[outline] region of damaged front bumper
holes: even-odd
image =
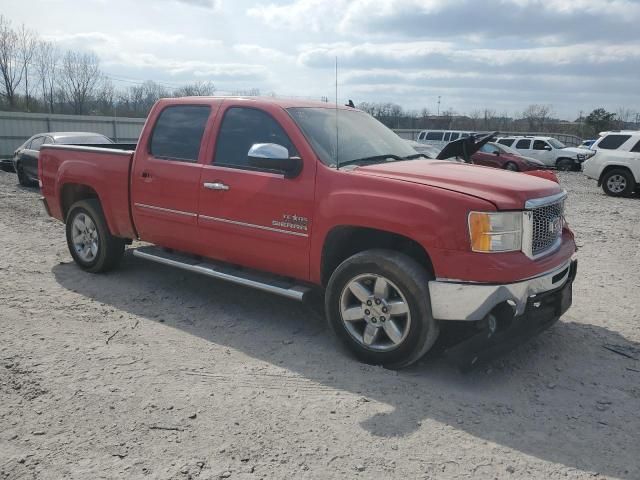
[[[507,285],[469,285],[472,292],[459,293],[465,288],[450,290],[458,296],[449,300],[453,303],[450,307],[442,304],[442,297],[434,302],[434,294],[443,293],[438,288],[432,289],[433,281],[430,285],[432,304],[435,304],[434,317],[440,320],[469,320],[473,328],[466,329],[468,333],[445,350],[445,355],[463,371],[469,370],[478,364],[505,353],[551,326],[568,310],[572,303],[572,287],[577,271],[577,260],[573,259],[560,267],[542,276],[525,281]],[[463,326],[466,322],[452,322]],[[484,300],[478,297],[484,294]]]
[[[494,308],[506,302],[514,308],[514,315],[518,316],[524,313],[528,300],[533,296],[556,290],[569,281],[572,268],[578,260],[572,259],[551,271],[539,276],[511,284],[486,284],[437,280],[429,282],[429,290],[433,317],[437,320],[476,321],[483,320]]]

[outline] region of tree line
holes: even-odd
[[[213,81],[194,82],[177,87],[149,80],[116,90],[110,77],[101,70],[99,58],[93,53],[70,50],[63,51],[55,42],[45,40],[24,25],[14,28],[10,20],[0,14],[0,109],[30,112],[105,115],[145,117],[154,103],[163,97],[213,95],[216,91]],[[387,102],[363,102],[356,105],[393,129],[455,129],[476,131],[529,132],[551,132],[572,134],[582,137],[591,137],[604,130],[639,127],[640,113],[622,107],[616,112],[609,112],[602,108],[596,109],[586,116],[581,116],[573,122],[562,121],[555,117],[552,105],[532,104],[515,117],[489,108],[473,110],[463,115],[448,109],[434,115],[427,108],[406,110],[398,104]],[[237,95],[260,95],[259,89],[233,91]]]
[[[597,136],[599,132],[616,129],[640,129],[640,113],[628,108],[620,108],[615,112],[610,112],[603,108],[597,108],[587,115],[581,116],[573,121],[564,121],[555,117],[552,105],[531,104],[519,114],[514,116],[491,109],[477,109],[465,114],[459,114],[449,108],[435,115],[426,108],[419,110],[405,110],[400,105],[392,103],[360,102],[357,107],[373,116],[389,127],[396,129],[436,129],[451,130],[550,133],[559,133],[575,135],[584,138]]]
[[[170,87],[157,82],[147,81],[116,91],[111,78],[101,70],[99,58],[93,53],[70,50],[63,51],[55,42],[45,40],[24,25],[14,28],[11,21],[0,14],[0,109],[16,111],[50,113],[109,115],[144,117],[158,98],[177,96],[213,95],[216,90],[212,81],[195,82],[178,87]]]

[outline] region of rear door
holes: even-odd
[[[212,158],[203,168],[199,188],[199,232],[205,247],[203,255],[243,266],[301,279],[308,279],[309,247],[309,234],[311,230],[315,184],[315,162],[310,158],[301,157],[304,163],[302,171],[296,178],[285,178],[281,172],[257,169],[248,164],[248,151],[254,143],[275,143],[287,148],[290,156],[299,156],[304,141],[293,121],[281,107],[271,104],[258,109],[241,101],[226,100],[216,120],[216,136]],[[295,133],[294,139],[287,131]]]
[[[131,193],[133,218],[140,238],[146,241],[178,250],[193,252],[198,246],[197,213],[199,186],[206,141],[206,132],[214,115],[216,107],[209,104],[195,104],[171,104],[161,107],[159,114],[149,121],[153,123],[151,132],[143,136],[136,150],[136,156],[131,177]]]

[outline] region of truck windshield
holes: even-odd
[[[408,143],[378,121],[366,113],[354,110],[339,109],[336,115],[336,110],[328,108],[294,107],[287,110],[301,130],[322,162],[329,166],[343,165],[355,163],[362,159],[364,163],[371,163],[373,158],[380,163],[391,160],[404,159],[408,157],[415,158],[417,153]]]

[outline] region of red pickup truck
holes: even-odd
[[[79,146],[44,146],[40,152],[39,171],[44,205],[49,215],[65,222],[68,247],[76,263],[88,272],[103,272],[116,266],[127,245],[137,239],[154,245],[132,249],[135,256],[301,300],[316,286],[324,290],[327,321],[337,336],[363,361],[399,369],[416,361],[433,346],[445,322],[469,327],[461,344],[472,349],[470,362],[548,327],[570,307],[576,267],[574,238],[562,216],[566,194],[556,183],[531,176],[465,164],[425,159],[394,133],[362,111],[320,103],[258,98],[192,98],[160,100],[151,110],[135,150]]]

